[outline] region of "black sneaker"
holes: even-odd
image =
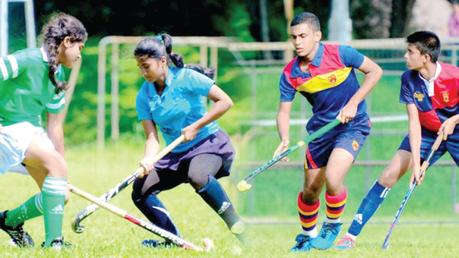
[[[8,226],[5,224],[7,213],[9,211],[4,211],[0,213],[0,229],[1,229],[7,233],[10,237],[13,244],[21,248],[34,246],[34,242],[32,238],[23,228],[23,223],[15,227]]]
[[[49,246],[45,246],[45,242],[42,242],[41,247],[44,248],[51,248],[57,250],[65,249],[68,248],[72,247],[72,244],[68,242],[64,241],[64,239],[63,237],[59,237],[59,238],[54,239],[50,244]]]
[[[142,241],[142,246],[150,248],[170,248],[177,247],[177,245],[172,242],[168,241],[160,241],[152,239],[147,239]]]

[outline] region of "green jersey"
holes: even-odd
[[[51,113],[59,113],[65,107],[65,101],[64,92],[55,93],[55,87],[50,80],[48,76],[49,67],[46,53],[43,48],[28,48],[2,58],[0,58],[0,124],[5,125],[9,125],[20,122],[29,122],[36,126],[41,126],[41,114],[45,111]],[[60,80],[64,80],[65,75],[62,67],[60,65],[55,76]]]

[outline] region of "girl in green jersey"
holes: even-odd
[[[23,228],[24,221],[44,214],[45,236],[44,247],[51,247],[59,249],[64,246],[62,234],[62,223],[67,181],[67,167],[64,157],[64,143],[63,128],[65,99],[64,94],[66,87],[62,65],[71,68],[81,57],[81,51],[87,38],[87,32],[82,23],[74,17],[66,14],[57,14],[45,25],[42,32],[43,38],[43,44],[41,48],[30,48],[19,51],[0,59],[0,140],[0,174],[10,170],[30,174],[41,190],[17,208],[0,212],[0,228],[10,236],[13,243],[20,247],[34,246],[33,240]],[[47,116],[46,131],[41,125],[41,116],[45,112]]]

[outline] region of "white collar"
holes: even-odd
[[[426,83],[430,83],[437,79],[439,75],[441,72],[442,68],[439,62],[437,60],[436,64],[436,68],[434,76],[429,80],[427,80],[423,77],[422,77],[421,73],[419,73],[419,77]]]
[[[40,49],[40,50],[42,54],[43,61],[48,62],[48,58],[46,52],[44,48],[44,47],[43,45]]]
[[[439,62],[436,62],[436,68],[434,76],[429,80],[426,80],[426,79],[422,77],[421,73],[418,73],[418,75],[422,80],[427,88],[429,96],[433,96],[434,94],[434,82],[439,76],[441,72],[442,68]]]

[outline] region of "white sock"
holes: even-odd
[[[347,234],[345,236],[350,238],[354,241],[355,241],[357,236],[355,236],[349,233],[345,233]]]
[[[329,223],[340,223],[341,222],[340,218],[334,219],[325,218],[324,222]]]
[[[314,227],[312,230],[308,231],[303,230],[303,234],[311,237],[312,238],[316,238],[318,234],[317,229],[317,227]]]

